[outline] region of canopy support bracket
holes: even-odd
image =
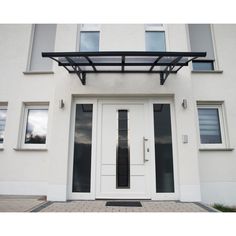
[[[67,61],[71,64],[70,65],[75,73],[77,74],[82,84],[82,85],[86,85],[86,73],[81,70],[79,66],[75,64],[74,59],[73,61],[70,57],[66,57]]]

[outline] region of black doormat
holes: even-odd
[[[123,207],[142,207],[142,205],[140,201],[107,201],[106,204],[106,206],[110,206]]]

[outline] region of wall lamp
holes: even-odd
[[[182,107],[185,109],[187,109],[187,99],[183,99],[182,103]]]
[[[65,107],[65,104],[62,98],[59,102],[59,108],[62,109]]]

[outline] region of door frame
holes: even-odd
[[[99,163],[101,156],[101,147],[98,142],[101,135],[101,118],[98,113],[98,108],[102,101],[111,103],[117,102],[121,102],[133,104],[143,102],[147,104],[144,107],[146,115],[145,119],[148,121],[147,127],[148,135],[144,134],[150,139],[150,157],[148,162],[150,173],[147,177],[149,194],[148,199],[155,200],[179,200],[179,183],[178,162],[176,122],[176,115],[174,105],[174,100],[173,96],[156,96],[112,96],[106,97],[102,96],[86,97],[76,97],[72,99],[71,108],[70,131],[68,157],[68,170],[67,193],[67,199],[74,200],[95,200],[97,197],[98,188],[100,188],[100,178],[96,178],[100,175]],[[174,185],[175,193],[156,193],[155,159],[154,131],[153,110],[153,104],[157,104],[159,103],[170,104],[171,119],[172,139],[173,162],[174,178]],[[76,104],[93,104],[92,129],[92,141],[91,164],[91,178],[90,193],[73,193],[72,190],[73,165],[74,153],[74,144],[75,122],[75,118]]]
[[[179,198],[179,183],[178,162],[177,141],[177,137],[176,116],[174,104],[174,98],[172,97],[154,97],[149,99],[149,120],[150,128],[152,135],[150,146],[152,154],[153,152],[152,159],[152,165],[151,163],[152,170],[151,172],[153,176],[152,177],[153,181],[152,182],[152,186],[151,199],[154,200],[178,200]],[[154,128],[154,121],[153,108],[153,104],[169,104],[170,106],[171,125],[172,147],[173,162],[174,180],[174,190],[176,190],[172,193],[156,193],[156,180],[155,159],[155,146],[154,139],[155,141]]]
[[[75,98],[72,100],[70,130],[69,145],[68,176],[67,195],[67,199],[74,200],[94,200],[95,198],[95,189],[96,167],[95,169],[96,162],[96,158],[97,128],[97,99],[93,98]],[[79,193],[72,192],[73,172],[74,149],[75,122],[76,106],[76,105],[77,104],[93,104],[92,125],[92,133],[91,158],[91,162],[90,191],[89,193],[77,192]]]
[[[96,194],[95,198],[98,199],[105,199],[103,198],[112,199],[131,199],[138,198],[134,195],[136,194],[123,193],[119,194],[120,193],[114,193],[116,194],[115,198],[113,193],[109,195],[110,194],[103,194],[100,192],[101,184],[101,160],[102,152],[101,148],[102,132],[102,107],[104,104],[125,105],[136,105],[140,104],[143,105],[145,114],[144,117],[146,123],[148,123],[148,103],[147,99],[143,98],[127,97],[119,97],[117,98],[104,98],[98,99],[98,117],[97,136],[97,140],[100,140],[97,144],[97,150],[96,171]],[[144,164],[146,165],[145,170],[146,175],[145,176],[147,190],[146,194],[139,197],[138,199],[151,199],[151,176],[150,172],[151,168],[150,163],[149,161]],[[150,137],[151,134],[147,124],[147,130],[146,128],[145,136]]]

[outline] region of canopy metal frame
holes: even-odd
[[[42,57],[50,58],[58,63],[58,65],[63,67],[70,73],[75,73],[79,78],[82,84],[85,85],[86,83],[86,75],[90,73],[139,73],[160,74],[160,84],[163,85],[170,74],[175,74],[183,67],[188,66],[189,62],[201,58],[206,57],[206,52],[166,52],[134,51],[100,51],[98,52],[42,52]],[[136,68],[127,70],[128,67]],[[104,57],[106,59],[104,62]]]

